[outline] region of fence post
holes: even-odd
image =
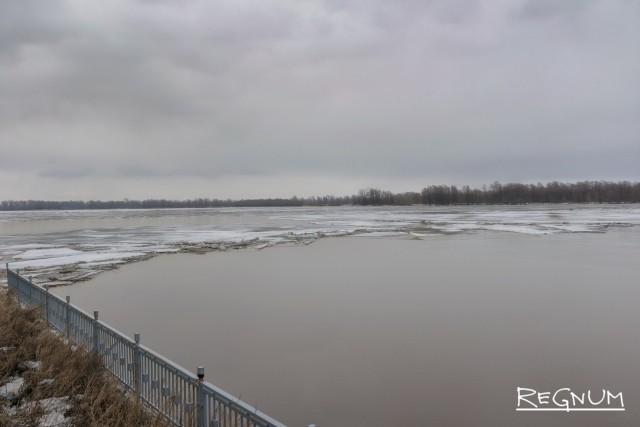
[[[25,303],[25,301],[23,301],[23,298],[21,286],[22,283],[20,273],[20,269],[16,269],[16,290],[18,295],[18,299],[21,303]]]
[[[43,286],[45,290],[45,318],[48,324],[49,322],[49,286],[51,285],[46,284]]]
[[[66,330],[66,334],[68,339],[72,338],[71,337],[71,333],[70,314],[70,302],[71,298],[70,296],[66,296],[65,314]]]
[[[33,284],[32,279],[33,281],[33,276],[29,276],[28,280],[29,284],[28,288],[29,290],[29,306],[32,307],[33,305],[33,294],[32,292],[33,288]]]
[[[137,396],[139,397],[141,393],[142,375],[141,357],[140,346],[140,342],[141,338],[140,333],[134,333],[134,339],[135,343],[134,350],[134,363],[133,367],[134,371],[134,390]]]
[[[197,367],[197,378],[198,376],[197,385],[197,427],[205,427],[205,408],[204,381],[205,372],[204,367]]]
[[[99,349],[99,320],[98,322],[99,315],[99,311],[94,311],[93,332],[93,350],[97,353]]]

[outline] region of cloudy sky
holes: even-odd
[[[0,0],[0,199],[87,199],[228,197],[233,198],[355,194],[359,188],[373,186],[394,191],[417,191],[430,184],[480,185],[494,181],[545,182],[551,180],[640,180],[640,3],[636,0],[224,0],[106,0]]]

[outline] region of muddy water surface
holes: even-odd
[[[89,312],[99,308],[102,319],[128,334],[141,331],[143,343],[188,368],[205,365],[208,380],[293,427],[314,423],[320,426],[632,426],[640,419],[640,229],[620,228],[603,233],[579,233],[538,236],[489,232],[449,236],[432,236],[424,239],[351,237],[321,239],[312,244],[215,253],[166,255],[100,275],[91,281],[55,290],[59,295],[71,295],[74,302]],[[517,386],[550,392],[566,386],[578,392],[606,389],[624,394],[625,412],[591,413],[516,413]]]

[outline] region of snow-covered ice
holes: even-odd
[[[37,280],[44,280],[52,284],[64,284],[84,279],[115,266],[163,253],[188,252],[201,252],[239,248],[261,249],[280,244],[307,243],[323,237],[354,235],[382,238],[399,238],[427,239],[440,235],[491,232],[524,234],[538,236],[558,233],[605,232],[609,227],[640,226],[640,207],[633,205],[538,205],[516,206],[460,206],[434,207],[420,205],[393,207],[309,207],[131,210],[16,212],[0,212],[0,259],[15,269],[24,269]]]
[[[66,256],[70,256],[83,253],[79,251],[68,248],[61,247],[63,248],[41,249],[30,249],[23,252],[19,254],[14,256],[15,259],[30,260],[38,259],[59,257]]]
[[[140,257],[146,254],[143,252],[109,252],[103,253],[99,252],[95,253],[89,252],[83,252],[77,251],[77,254],[65,256],[37,259],[30,259],[26,261],[20,261],[11,263],[12,268],[22,269],[20,268],[30,267],[34,268],[39,267],[47,267],[76,264],[87,263],[102,262],[107,261],[112,262],[125,261],[130,258]]]

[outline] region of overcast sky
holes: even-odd
[[[514,181],[640,180],[640,2],[636,0],[358,0],[231,0],[225,1],[143,0],[0,0],[0,200],[12,199],[233,198],[355,194],[359,188],[373,186],[394,191],[417,191],[430,184],[478,185]]]

